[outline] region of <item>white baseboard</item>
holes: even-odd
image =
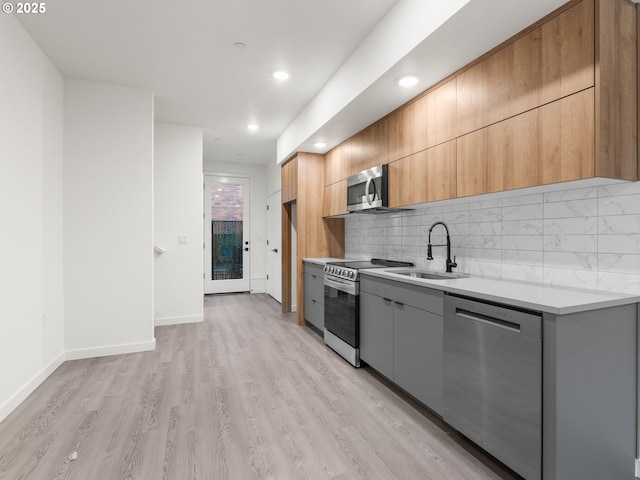
[[[99,347],[86,349],[68,350],[66,352],[66,360],[73,360],[98,357],[123,354],[131,353],[135,353],[154,350],[156,345],[155,337],[153,340],[146,342]]]
[[[2,421],[16,408],[50,375],[65,361],[65,352],[63,352],[54,359],[42,369],[29,381],[5,402],[4,404],[0,405],[0,422]]]
[[[181,324],[194,323],[203,322],[204,318],[203,312],[199,314],[182,316],[164,317],[157,317],[155,320],[155,326],[165,326]]]

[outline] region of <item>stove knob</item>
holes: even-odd
[[[342,270],[339,268],[336,269],[336,274],[339,275],[342,273]]]
[[[351,271],[350,273],[349,271],[349,277],[350,279],[354,279],[355,277],[355,272]]]
[[[334,273],[335,267],[331,266],[333,267],[330,267],[330,273]]]

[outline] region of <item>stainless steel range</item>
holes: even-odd
[[[397,267],[411,267],[413,263],[374,258],[370,261],[358,261],[328,262],[324,268],[324,305],[325,309],[324,318],[324,342],[355,367],[360,367],[359,346],[359,269]]]

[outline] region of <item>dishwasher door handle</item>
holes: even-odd
[[[499,319],[488,316],[482,314],[476,313],[461,309],[456,309],[456,316],[462,317],[485,324],[496,327],[505,329],[516,333],[520,333],[521,329],[520,324]]]

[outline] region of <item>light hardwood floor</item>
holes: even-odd
[[[295,314],[280,314],[280,305],[265,294],[206,296],[204,323],[155,328],[157,350],[150,352],[66,362],[0,425],[0,479],[76,479],[80,480],[143,479],[207,480],[284,479],[434,479],[510,479],[515,478],[456,434],[450,433],[443,423],[367,370],[353,368],[321,343],[320,337],[306,327],[295,325]]]

